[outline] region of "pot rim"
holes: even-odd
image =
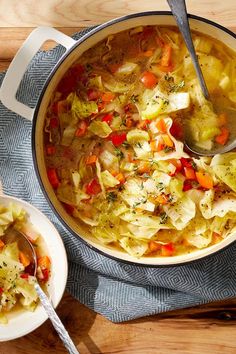
[[[103,251],[92,245],[72,229],[61,216],[54,205],[51,201],[47,193],[42,180],[38,166],[36,152],[36,121],[43,97],[51,80],[55,73],[67,58],[78,46],[96,33],[108,27],[120,22],[138,17],[153,16],[173,16],[171,11],[146,11],[144,12],[139,12],[116,18],[101,24],[92,29],[87,33],[77,40],[75,44],[64,54],[62,56],[52,70],[44,84],[41,92],[37,101],[32,122],[32,131],[31,142],[33,161],[36,174],[39,184],[44,196],[49,204],[54,213],[65,228],[75,237],[80,239],[80,241],[94,251],[110,259],[137,267],[152,268],[164,268],[179,267],[192,264],[193,263],[197,263],[208,258],[216,255],[224,251],[236,242],[235,240],[221,248],[208,254],[197,256],[197,258],[188,260],[181,262],[169,264],[148,264],[119,258]],[[227,28],[220,24],[206,18],[188,13],[188,18],[200,21],[215,27],[221,30],[236,39],[236,34]]]

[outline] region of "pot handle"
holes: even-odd
[[[68,51],[76,42],[72,38],[53,28],[47,27],[38,27],[32,32],[23,44],[12,61],[6,73],[1,86],[0,91],[0,99],[7,108],[29,120],[32,120],[34,113],[34,109],[31,108],[20,102],[16,98],[16,94],[21,81],[29,63],[45,41],[49,40],[53,40],[65,47]]]

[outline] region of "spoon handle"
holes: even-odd
[[[35,285],[35,289],[40,299],[41,303],[45,310],[54,327],[62,341],[65,347],[70,354],[79,354],[79,353],[71,339],[69,335],[58,316],[46,295],[41,288],[37,282]]]
[[[190,31],[185,0],[167,0],[168,3],[174,17],[175,17],[176,21],[184,39],[186,45],[190,54],[199,82],[204,96],[208,101],[209,97],[209,93],[202,73],[198,60],[193,43]]]

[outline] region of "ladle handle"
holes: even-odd
[[[40,299],[41,303],[45,310],[48,316],[51,321],[53,326],[57,332],[63,343],[65,347],[70,354],[79,354],[79,353],[71,339],[69,335],[61,321],[55,311],[49,300],[37,282],[35,285],[35,289]]]
[[[185,0],[167,0],[168,3],[174,17],[175,17],[176,21],[184,39],[186,45],[190,54],[201,88],[203,94],[206,99],[209,99],[209,93],[202,73],[198,60],[193,43],[190,31]]]

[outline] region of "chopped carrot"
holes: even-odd
[[[153,152],[156,151],[157,151],[157,142],[158,141],[154,140],[150,142],[150,147]]]
[[[207,173],[202,171],[198,171],[200,172],[196,172],[196,177],[199,184],[204,188],[208,189],[212,189],[213,187],[214,186],[212,177]]]
[[[215,232],[213,232],[212,237],[212,243],[215,244],[220,243],[218,242],[222,241],[222,239],[221,235]]]
[[[127,128],[129,128],[133,127],[134,123],[134,120],[132,118],[128,117],[127,119],[126,117],[125,124]]]
[[[169,200],[169,197],[167,195],[163,194],[160,194],[162,195],[157,195],[159,196],[155,197],[155,202],[163,205],[167,204]]]
[[[215,140],[218,144],[225,145],[228,140],[229,136],[229,132],[228,128],[224,127],[221,128],[221,132],[217,137],[216,135]]]
[[[166,133],[167,129],[166,125],[165,120],[161,118],[162,119],[158,119],[156,123],[156,126],[160,132],[165,133]]]
[[[194,169],[191,167],[184,167],[184,171],[186,179],[193,180],[195,180],[196,179],[196,175]]]
[[[19,254],[19,259],[21,263],[22,263],[24,267],[26,267],[30,264],[30,260],[28,256],[24,253],[20,251]]]
[[[172,147],[174,146],[174,144],[172,140],[171,139],[168,134],[163,134],[162,137],[163,141],[165,146]]]
[[[175,249],[173,243],[169,242],[171,243],[165,244],[167,245],[162,245],[161,250],[161,255],[164,256],[172,256],[175,251]]]
[[[121,184],[125,183],[126,180],[124,175],[122,173],[118,173],[115,177],[120,183]]]
[[[95,155],[90,155],[92,156],[88,156],[86,160],[86,165],[90,165],[95,164],[97,160],[97,156]]]
[[[163,139],[160,139],[158,142],[156,151],[158,152],[162,151],[165,147],[165,145],[163,141]]]
[[[137,168],[138,173],[142,173],[141,174],[150,172],[150,163],[145,161],[141,161],[139,164],[138,169]]]
[[[157,83],[158,79],[157,78],[153,73],[149,71],[144,71],[146,72],[143,72],[140,78],[140,80],[146,88],[152,89]]]
[[[115,96],[115,94],[111,92],[104,92],[101,97],[102,101],[105,102],[109,103],[110,102],[113,100],[114,100]]]
[[[1,249],[5,246],[4,242],[0,239],[0,249]]]
[[[161,245],[154,241],[150,241],[149,244],[149,248],[150,252],[154,252],[158,251],[161,247]]]
[[[141,129],[146,130],[148,129],[148,125],[150,122],[150,120],[144,120],[140,121],[137,125],[137,128]]]
[[[162,66],[167,67],[171,64],[171,60],[172,48],[169,44],[165,44],[163,48],[163,51],[161,59],[161,64]]]
[[[47,256],[43,256],[39,258],[37,262],[39,267],[42,269],[49,269],[50,267],[51,262],[49,257]]]
[[[226,113],[221,113],[218,117],[218,122],[220,127],[226,125],[227,123],[228,118]]]
[[[133,155],[129,152],[128,151],[127,156],[128,162],[132,163],[133,161]]]
[[[140,56],[151,57],[153,54],[153,50],[148,50],[143,52],[142,53],[141,51]]]
[[[169,66],[165,66],[158,64],[157,63],[157,68],[161,71],[166,73],[174,71],[173,70],[173,66],[171,63]]]

